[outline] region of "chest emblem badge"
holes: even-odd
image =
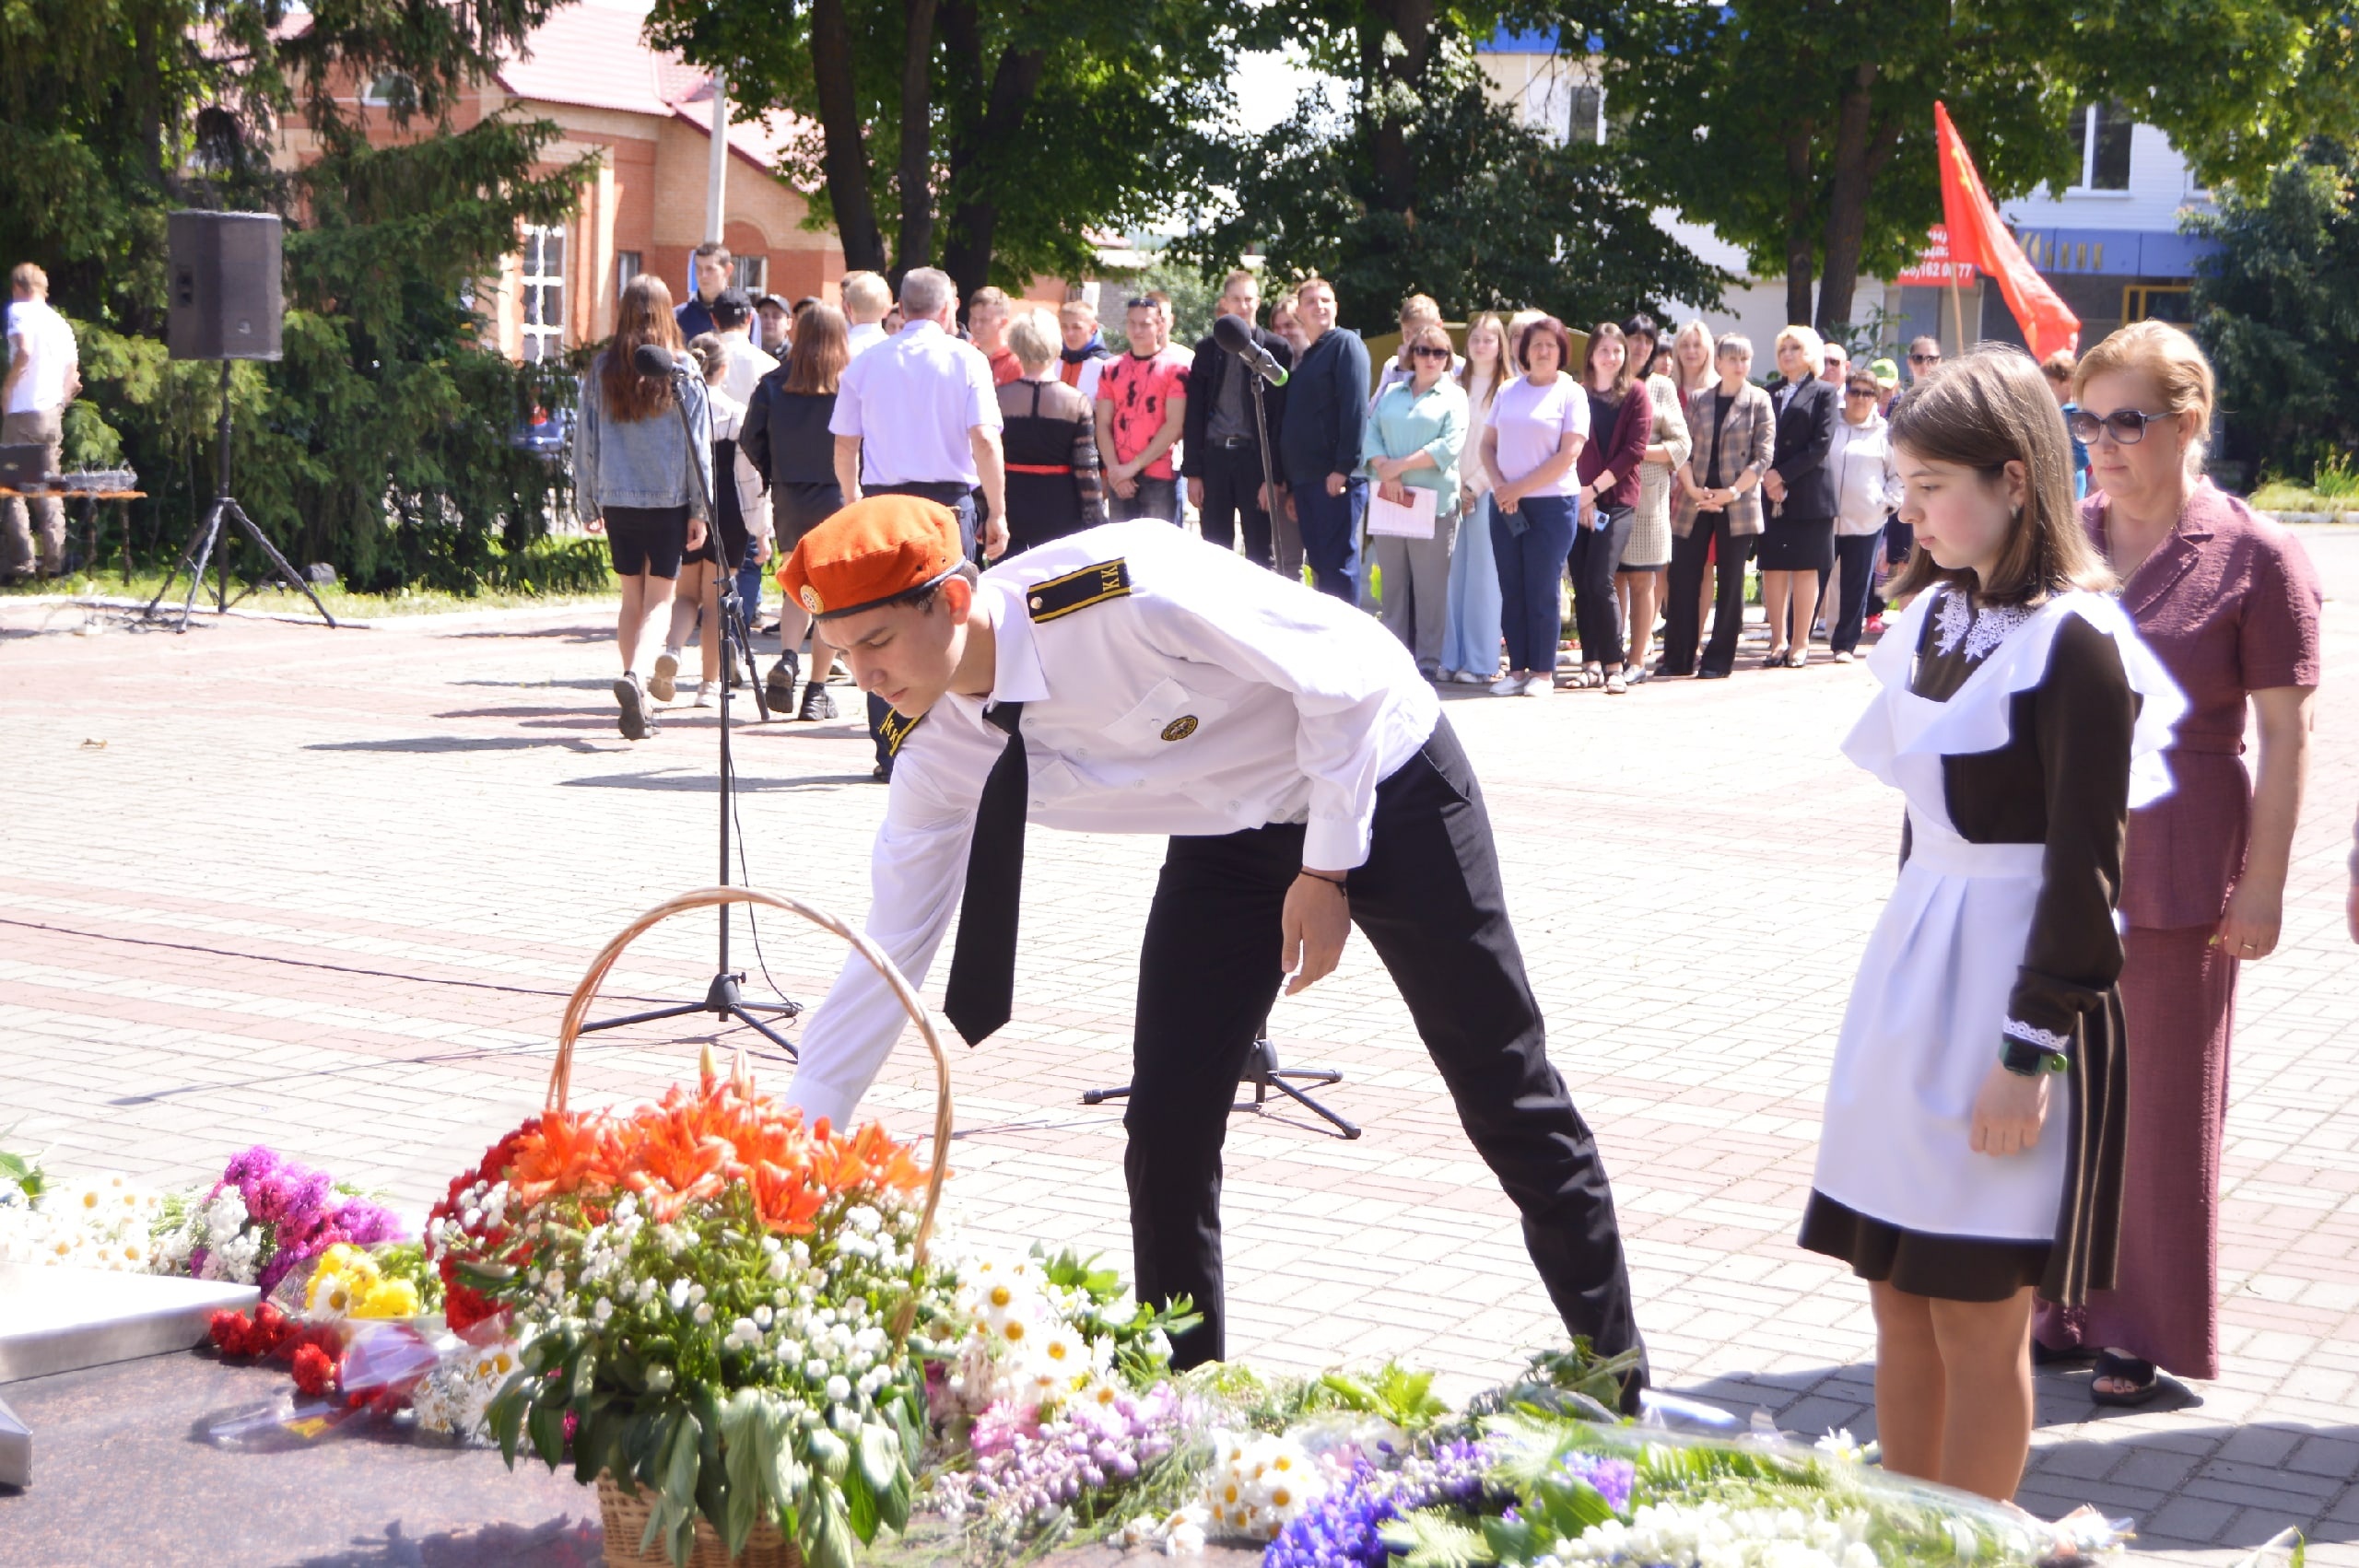
[[[1161,739],[1168,743],[1184,740],[1195,732],[1199,726],[1199,720],[1195,715],[1185,715],[1174,720],[1161,731]]]

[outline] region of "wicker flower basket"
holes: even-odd
[[[934,1061],[937,1095],[930,1171],[914,1247],[914,1268],[922,1270],[946,1172],[945,1158],[954,1124],[947,1057],[931,1015],[915,990],[881,949],[830,912],[792,898],[741,887],[713,886],[681,895],[642,914],[601,950],[572,993],[564,1013],[546,1103],[549,1112],[564,1111],[570,1092],[575,1043],[603,983],[626,949],[647,930],[675,915],[733,904],[758,905],[799,916],[844,940],[876,969],[914,1022]],[[639,1568],[670,1562],[660,1540],[642,1555],[640,1547],[652,1506],[647,1492],[628,1492],[609,1472],[602,1472],[596,1481],[604,1531],[604,1561],[611,1568]],[[803,1568],[801,1550],[767,1519],[757,1522],[743,1550],[732,1558],[709,1521],[698,1517],[688,1568]],[[897,1349],[910,1328],[915,1305],[914,1287],[891,1324]]]

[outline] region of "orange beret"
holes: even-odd
[[[782,591],[812,614],[823,617],[849,614],[942,579],[962,563],[961,539],[955,514],[945,505],[912,495],[883,495],[864,498],[841,509],[808,532],[776,573]]]

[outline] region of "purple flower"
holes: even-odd
[[[1408,1459],[1399,1470],[1379,1470],[1362,1459],[1343,1483],[1293,1521],[1265,1550],[1263,1568],[1383,1568],[1391,1555],[1381,1536],[1383,1526],[1404,1514],[1443,1503],[1473,1510],[1484,1499],[1488,1457],[1478,1443],[1460,1441],[1441,1445],[1430,1457]]]
[[[1567,1476],[1593,1487],[1617,1515],[1626,1512],[1635,1480],[1635,1468],[1632,1462],[1623,1458],[1586,1453],[1576,1453],[1567,1457],[1562,1468]]]

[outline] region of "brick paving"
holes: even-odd
[[[490,1140],[541,1103],[561,1001],[600,942],[660,898],[712,880],[714,720],[685,709],[639,747],[615,735],[603,610],[400,618],[344,631],[263,619],[205,624],[181,638],[21,601],[0,608],[0,756],[6,760],[8,848],[0,871],[0,1126],[65,1169],[120,1168],[161,1183],[207,1178],[235,1149],[264,1139],[420,1208]],[[1485,780],[1519,929],[1564,1070],[1609,1159],[1660,1384],[1803,1431],[1872,1432],[1870,1320],[1862,1287],[1791,1241],[1811,1171],[1824,1081],[1853,965],[1891,877],[1898,804],[1836,751],[1870,684],[1863,668],[1818,668],[1530,701],[1454,698],[1448,708]],[[2082,1502],[2141,1519],[2143,1549],[2223,1564],[2289,1523],[2307,1531],[2318,1562],[2359,1565],[2359,1073],[2350,1048],[2359,954],[2342,930],[2343,857],[2359,776],[2359,694],[2339,677],[2359,648],[2359,616],[2341,599],[2327,607],[2330,672],[2281,954],[2245,974],[2225,1168],[2224,1374],[2184,1408],[2093,1417],[2083,1370],[2045,1375],[2025,1504],[2052,1515]],[[1387,977],[1358,942],[1335,977],[1279,1006],[1273,1030],[1285,1060],[1346,1071],[1331,1100],[1367,1132],[1345,1143],[1297,1114],[1234,1118],[1226,1188],[1235,1353],[1286,1369],[1400,1354],[1439,1368],[1453,1394],[1496,1380],[1562,1334],[1524,1255],[1512,1211],[1466,1142]],[[956,1223],[969,1240],[1069,1242],[1127,1258],[1118,1106],[1081,1107],[1081,1090],[1125,1079],[1136,947],[1160,843],[1036,834],[1015,1022],[985,1049],[957,1059]],[[857,724],[740,729],[741,817],[752,881],[859,917],[866,903],[865,849],[883,804]],[[575,1094],[589,1104],[644,1095],[689,1071],[710,1020],[600,1035],[584,1047]],[[651,932],[613,977],[611,1011],[699,995],[714,964],[709,919]],[[840,950],[780,916],[734,949],[753,995],[821,996]],[[914,1136],[931,1107],[930,1075],[912,1036],[877,1085],[870,1107]],[[2330,592],[2359,601],[2359,532],[2307,533]]]

